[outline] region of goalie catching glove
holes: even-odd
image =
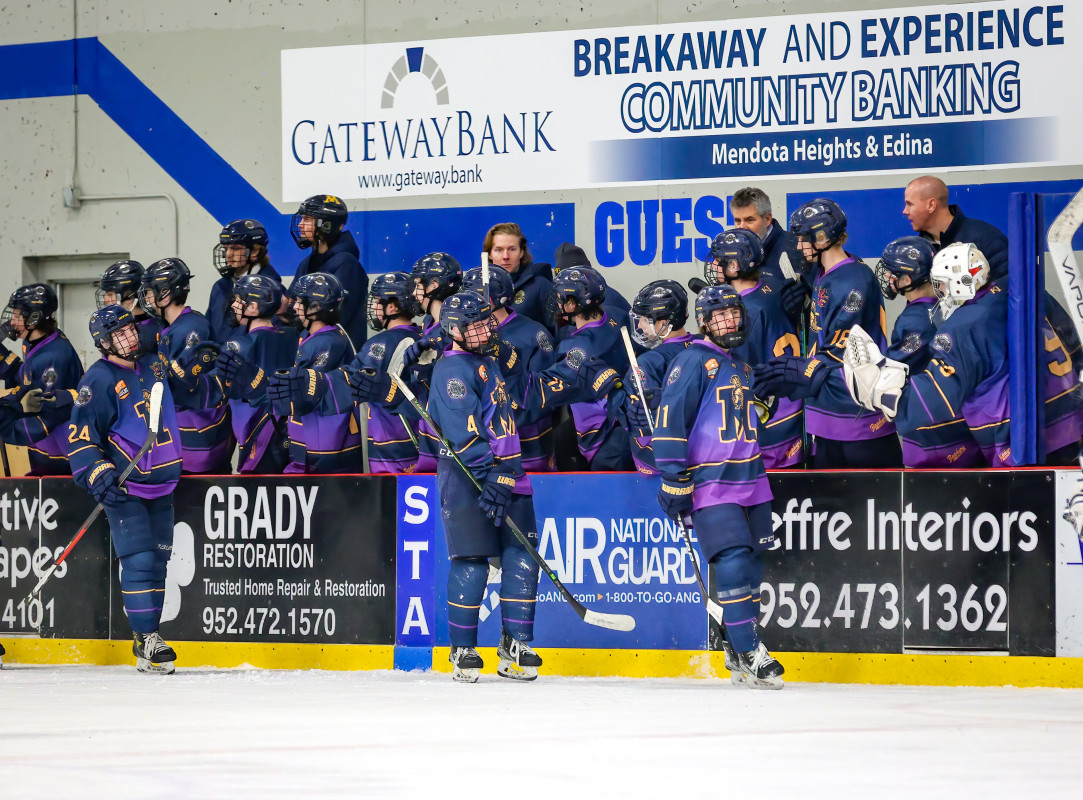
[[[865,409],[882,412],[888,420],[893,420],[898,410],[898,404],[908,376],[907,365],[884,356],[872,339],[860,326],[856,325],[850,330],[843,361],[843,368],[847,387],[854,401]]]

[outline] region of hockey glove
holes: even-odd
[[[622,386],[617,371],[595,356],[583,361],[576,370],[576,381],[577,387],[587,392],[595,399],[606,396],[612,388]]]
[[[760,397],[779,395],[793,399],[803,399],[817,395],[831,368],[818,358],[804,359],[793,357],[782,357],[763,365],[757,365],[754,369],[754,386],[755,394]]]
[[[478,505],[486,516],[491,519],[497,527],[501,526],[507,513],[509,504],[512,497],[516,482],[514,477],[507,471],[494,467],[490,471],[481,489]]]
[[[303,416],[314,411],[319,401],[327,391],[327,377],[323,373],[310,369],[293,367],[287,370],[281,370],[269,379],[268,392],[274,413],[284,416]]]
[[[693,485],[690,476],[664,473],[658,495],[658,502],[666,516],[679,522],[691,512],[693,507]]]
[[[109,467],[91,478],[88,489],[95,501],[107,507],[114,507],[125,501],[128,497],[127,492],[123,487],[117,485],[118,476],[117,469]]]
[[[199,376],[211,370],[219,354],[219,348],[215,343],[205,342],[189,348],[185,348],[171,364],[171,371],[174,377],[186,388],[190,390],[194,389],[198,386]]]
[[[652,410],[648,407],[649,399],[646,404],[638,395],[630,395],[624,406],[624,410],[630,434],[637,437],[644,437],[652,435],[652,422],[651,418]],[[646,395],[650,398],[650,392],[645,391]]]
[[[752,400],[760,425],[764,424],[768,422],[777,410],[778,406],[778,399],[776,395],[770,395],[764,398],[754,395]]]
[[[42,405],[50,410],[62,410],[73,406],[77,397],[77,391],[73,390],[60,390],[60,391],[45,393],[41,396]]]
[[[41,412],[42,408],[43,400],[42,396],[43,392],[41,388],[33,388],[23,393],[19,400],[20,409],[22,414],[26,416],[34,416]]]
[[[255,390],[265,377],[263,371],[230,349],[225,349],[219,354],[215,363],[215,368],[219,377],[235,391],[231,391],[231,396],[243,397],[246,392]]]
[[[805,306],[807,300],[811,295],[811,291],[803,280],[798,279],[786,283],[782,288],[780,294],[781,309],[792,324],[796,325]]]
[[[347,373],[347,378],[353,392],[355,402],[360,403],[383,402],[388,403],[392,402],[397,392],[397,387],[386,372],[379,372],[370,368],[359,370],[352,370]]]

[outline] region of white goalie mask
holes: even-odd
[[[935,255],[930,273],[930,279],[939,300],[939,308],[945,320],[958,307],[975,297],[979,289],[987,284],[990,271],[989,263],[979,248],[974,243],[960,243],[949,244]]]

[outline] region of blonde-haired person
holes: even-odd
[[[534,262],[529,251],[526,237],[517,223],[505,222],[493,226],[486,234],[483,245],[491,263],[503,267],[513,277],[514,293],[510,307],[518,314],[534,320],[553,330],[553,321],[548,311],[549,298],[552,292],[552,270],[549,263]]]

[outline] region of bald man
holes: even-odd
[[[922,176],[910,182],[905,189],[903,214],[907,217],[914,231],[937,245],[939,249],[956,242],[973,243],[982,251],[990,265],[990,282],[995,284],[1008,275],[1008,241],[1006,235],[990,223],[966,217],[957,205],[949,204],[948,187],[942,180],[933,176]]]

